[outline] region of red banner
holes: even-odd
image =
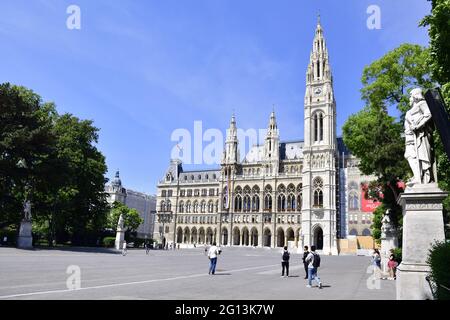
[[[365,185],[361,187],[361,211],[366,212],[374,212],[375,209],[380,205],[381,205],[381,202],[377,201],[378,200],[371,198],[367,198],[366,200],[367,185]]]

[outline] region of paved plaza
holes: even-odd
[[[67,249],[55,250],[39,249],[27,251],[10,248],[0,248],[0,299],[148,299],[152,300],[165,299],[175,300],[180,299],[190,300],[203,299],[209,300],[224,299],[260,300],[341,299],[384,299],[391,300],[395,299],[395,281],[381,280],[379,289],[368,289],[375,285],[367,286],[367,279],[372,275],[367,272],[371,257],[355,256],[322,256],[322,267],[318,270],[325,288],[321,290],[316,287],[307,288],[300,254],[291,254],[290,278],[281,278],[281,257],[280,250],[259,248],[225,248],[219,257],[216,276],[208,275],[208,261],[203,248],[184,249],[172,251],[153,250],[147,255],[141,249],[129,250],[126,256],[104,249]],[[66,283],[71,274],[65,273],[70,265],[79,266],[81,273],[81,289],[69,290]]]

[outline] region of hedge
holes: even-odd
[[[115,244],[115,237],[104,237],[103,239],[103,243],[105,247],[113,247]]]
[[[450,300],[450,243],[441,242],[437,242],[431,247],[427,262],[431,268],[430,278],[432,282],[436,285],[436,289],[433,293],[435,299],[442,300]]]

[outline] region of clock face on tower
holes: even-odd
[[[318,87],[314,89],[314,94],[317,96],[321,94],[322,92],[322,88]]]

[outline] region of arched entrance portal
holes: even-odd
[[[251,233],[251,245],[254,246],[258,246],[258,230],[256,228],[252,228]]]
[[[197,237],[197,229],[195,227],[192,229],[191,236],[191,243],[196,244],[198,240]]]
[[[199,230],[199,234],[198,241],[199,244],[204,244],[205,242],[205,231],[203,227],[202,226]]]
[[[184,234],[183,243],[189,243],[190,237],[190,232],[189,228],[186,227],[184,230]]]
[[[314,231],[314,236],[313,243],[316,247],[317,250],[322,250],[323,248],[323,231],[321,227],[319,226],[317,226]]]
[[[223,228],[222,231],[222,245],[226,246],[227,244],[228,246],[228,232],[227,228]]]
[[[285,239],[284,232],[282,228],[279,228],[277,231],[277,247],[284,247],[285,245]]]
[[[263,239],[264,246],[269,247],[271,246],[271,233],[270,229],[266,228],[264,231],[264,241]]]
[[[235,227],[233,230],[233,245],[237,245],[236,246],[240,245],[240,233],[239,228]]]
[[[292,228],[288,228],[286,231],[286,237],[287,241],[286,245],[289,245],[289,242],[295,242],[295,238],[294,230]],[[293,244],[296,245],[295,243]]]
[[[242,245],[247,246],[249,245],[249,232],[247,228],[245,226],[242,232]]]
[[[209,228],[207,229],[206,240],[206,244],[207,244],[211,245],[213,241],[213,232],[211,228]]]
[[[177,243],[182,243],[183,239],[182,234],[182,229],[180,226],[177,230]]]

